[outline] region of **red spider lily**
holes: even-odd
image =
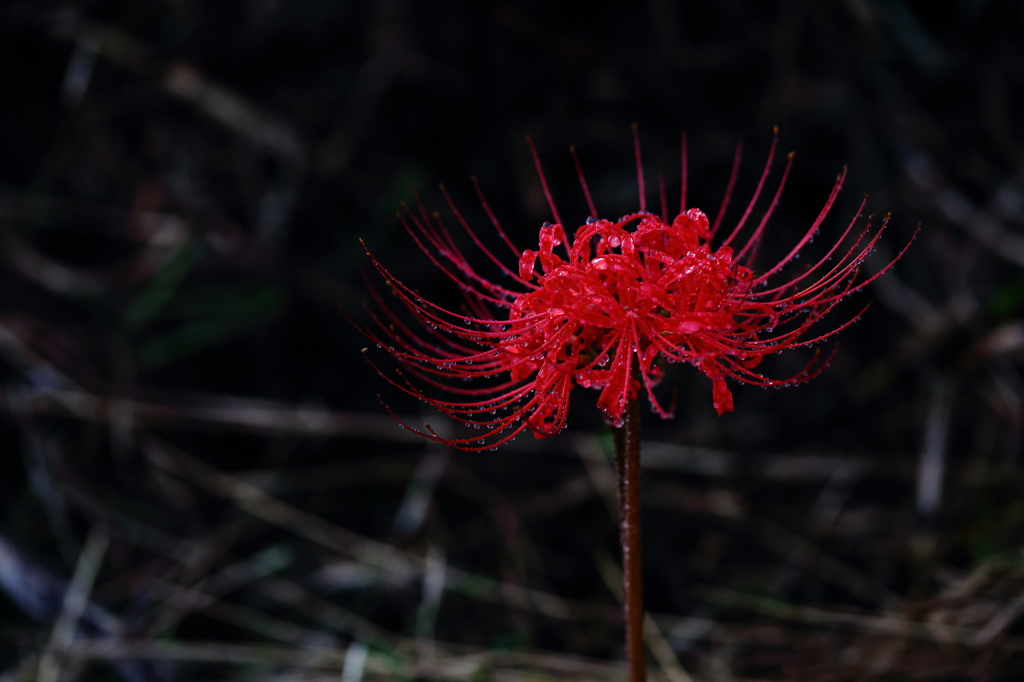
[[[683,139],[682,192],[679,214],[669,223],[663,182],[660,186],[661,216],[647,211],[639,139],[633,128],[640,210],[615,220],[600,219],[573,149],[573,157],[591,215],[568,240],[531,140],[529,145],[555,222],[541,226],[537,251],[515,249],[476,185],[482,205],[502,241],[519,264],[510,268],[482,242],[441,187],[455,218],[487,260],[516,284],[510,289],[478,273],[436,213],[429,216],[422,206],[399,217],[421,250],[464,293],[465,305],[460,312],[443,309],[404,285],[367,250],[367,254],[397,300],[424,328],[413,331],[373,292],[381,313],[369,312],[374,326],[360,330],[404,366],[397,379],[381,374],[396,387],[430,404],[452,419],[484,431],[479,436],[445,439],[430,428],[420,435],[465,450],[484,450],[503,444],[528,428],[540,439],[564,429],[572,386],[601,389],[597,404],[610,424],[621,425],[627,404],[644,389],[655,412],[667,419],[674,409],[663,407],[652,391],[664,374],[664,363],[689,362],[712,380],[713,405],[720,415],[734,409],[726,378],[762,386],[785,386],[815,378],[831,360],[817,355],[799,374],[782,380],[766,378],[755,370],[765,355],[785,349],[816,344],[856,321],[864,311],[824,334],[809,335],[811,328],[838,303],[888,270],[906,249],[876,275],[857,282],[858,270],[885,231],[888,215],[874,231],[871,217],[847,247],[840,247],[854,231],[864,203],[826,255],[785,282],[770,281],[816,236],[846,177],[844,168],[815,221],[781,261],[760,274],[751,269],[769,221],[788,176],[794,155],[790,153],[772,201],[741,247],[736,242],[765,186],[777,145],[777,130],[755,193],[731,233],[713,246],[735,183],[741,154],[738,149],[723,203],[713,225],[699,208],[686,208],[686,143]],[[417,385],[445,390],[451,397],[445,400],[429,397]],[[484,386],[464,386],[469,379],[484,380]]]

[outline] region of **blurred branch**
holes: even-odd
[[[5,233],[0,249],[4,258],[13,269],[28,280],[55,294],[76,297],[90,297],[106,291],[106,286],[96,278],[73,269],[45,256],[35,249]]]
[[[85,18],[78,9],[65,9],[50,15],[50,28],[55,37],[75,41],[77,45],[87,45],[92,52],[123,68],[152,77],[168,94],[192,104],[195,108],[232,132],[251,141],[299,167],[306,166],[307,153],[298,135],[293,128],[263,111],[253,103],[224,86],[210,81],[188,64],[175,62],[162,66],[154,56],[152,50],[140,40],[115,26]],[[76,78],[73,95],[79,99],[84,93],[85,84]]]
[[[940,623],[923,623],[891,616],[872,616],[841,612],[813,607],[793,605],[779,600],[743,594],[737,591],[716,587],[704,586],[696,589],[696,593],[703,599],[723,607],[744,609],[782,620],[832,627],[851,629],[896,637],[927,640],[939,643],[977,646],[979,630]],[[1024,639],[1007,639],[1002,640],[999,646],[1017,651],[1024,650]]]
[[[994,193],[985,208],[978,208],[963,194],[942,179],[929,158],[924,153],[919,153],[910,158],[906,165],[907,176],[932,204],[949,222],[962,228],[975,240],[989,249],[990,253],[1024,267],[1024,237],[1007,229],[997,215],[1013,216],[1019,212],[1024,188],[1024,165]]]
[[[366,656],[365,671],[376,679],[393,679],[403,677],[420,677],[470,681],[482,670],[500,671],[500,680],[518,681],[563,679],[567,676],[578,679],[619,680],[624,667],[615,663],[602,662],[561,654],[490,651],[475,651],[469,654],[440,656],[434,661],[396,656],[371,650]],[[112,660],[139,659],[174,661],[299,666],[315,669],[342,672],[345,666],[345,651],[327,647],[317,650],[316,658],[310,658],[309,650],[275,645],[251,645],[222,642],[170,642],[152,641],[118,642],[98,640],[76,642],[69,653],[79,658]],[[653,682],[662,682],[667,679],[655,673],[650,676]]]
[[[191,66],[179,63],[168,66],[160,82],[166,91],[194,105],[197,109],[232,131],[275,153],[279,156],[300,165],[305,165],[306,153],[295,131],[285,124],[267,115],[251,103],[222,85],[210,82]]]
[[[272,435],[287,435],[324,438],[342,436],[365,437],[394,442],[423,442],[419,437],[402,428],[390,416],[373,413],[332,411],[316,406],[299,406],[254,399],[206,394],[193,394],[193,405],[185,404],[188,396],[181,393],[182,404],[148,402],[116,397],[106,398],[83,391],[41,387],[26,389],[22,387],[0,387],[0,409],[12,410],[17,400],[23,400],[28,408],[39,414],[69,415],[90,422],[107,422],[120,410],[130,411],[137,428],[183,429],[206,425]]]
[[[327,549],[355,558],[365,564],[393,574],[403,581],[422,575],[426,565],[424,557],[405,552],[391,545],[364,537],[314,515],[280,501],[248,483],[216,469],[181,451],[149,437],[144,446],[146,454],[155,465],[175,474],[184,474],[211,493],[229,499],[252,515],[274,525],[285,528]],[[601,615],[614,621],[621,616],[617,609],[589,603],[575,602],[547,593],[477,575],[450,566],[446,568],[448,589],[479,599],[498,602],[541,613],[550,617],[564,619],[583,619]]]
[[[956,387],[947,379],[937,379],[932,387],[928,411],[924,426],[921,452],[918,466],[917,489],[917,511],[923,518],[930,519],[937,514],[941,506],[946,467],[946,453],[950,418],[955,397]]]
[[[50,637],[40,661],[37,682],[59,682],[64,655],[73,642],[78,622],[85,612],[88,605],[90,592],[100,569],[109,541],[107,535],[95,526],[90,533],[80,554],[74,573],[64,596],[60,613],[52,629]]]

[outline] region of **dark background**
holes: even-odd
[[[1024,587],[1022,469],[1024,309],[1024,5],[1010,0],[873,0],[691,3],[228,1],[169,0],[162,2],[6,2],[0,10],[0,572],[0,681],[31,679],[40,660],[68,679],[337,679],[351,641],[368,643],[367,678],[522,679],[528,675],[611,680],[622,673],[621,626],[615,616],[615,522],[602,495],[609,437],[586,390],[574,392],[569,433],[475,456],[438,450],[398,429],[377,402],[378,391],[400,413],[440,421],[384,384],[360,357],[364,340],[342,317],[368,300],[360,236],[404,282],[443,303],[458,299],[403,232],[394,212],[418,190],[429,209],[442,208],[441,181],[481,234],[494,238],[468,178],[474,174],[514,242],[532,248],[547,211],[524,137],[534,137],[563,217],[573,225],[587,216],[567,148],[575,143],[600,211],[610,218],[637,208],[629,124],[638,122],[649,182],[663,172],[671,206],[678,198],[680,131],[690,135],[690,201],[713,215],[721,199],[737,142],[746,145],[732,218],[750,197],[777,125],[781,150],[798,152],[782,203],[770,224],[765,262],[783,255],[816,216],[843,165],[851,167],[845,189],[808,257],[825,250],[869,193],[867,212],[894,216],[869,270],[880,268],[923,225],[905,259],[834,316],[836,325],[870,302],[865,319],[842,333],[833,366],[811,384],[776,392],[735,386],[736,411],[719,419],[711,407],[710,382],[687,366],[668,378],[680,389],[679,418],[663,423],[645,410],[647,604],[682,665],[698,680],[1018,679],[1024,642],[1016,617]],[[54,627],[67,579],[99,570],[75,638]],[[796,352],[766,362],[771,376],[786,377],[810,357]],[[117,656],[81,648],[85,637],[108,637]],[[652,659],[652,675],[680,675],[664,655]]]

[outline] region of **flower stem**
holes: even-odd
[[[622,552],[623,571],[624,613],[626,628],[626,646],[630,682],[646,682],[645,650],[643,633],[644,617],[642,575],[640,501],[640,430],[639,399],[633,399],[627,405],[624,427],[613,430],[619,479],[620,537]]]

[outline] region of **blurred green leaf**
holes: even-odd
[[[996,536],[998,532],[1000,510],[991,501],[987,501],[980,506],[969,539],[972,554],[975,561],[982,561],[998,553],[998,547],[996,541]]]
[[[248,283],[233,284],[219,283],[218,284],[191,286],[178,290],[173,297],[160,312],[159,317],[163,320],[184,320],[221,315],[229,311],[246,309],[252,305],[252,301],[272,290],[264,285]]]
[[[350,273],[355,272],[366,265],[365,254],[354,237],[362,235],[384,244],[403,229],[401,223],[394,215],[401,209],[403,202],[413,204],[416,190],[427,186],[430,176],[423,168],[414,163],[407,162],[400,166],[390,179],[386,189],[380,193],[373,209],[371,217],[362,225],[354,226],[349,238],[340,243],[335,258],[336,265],[340,272]]]
[[[1024,279],[1019,279],[996,292],[989,300],[988,306],[991,314],[999,321],[1005,321],[1019,316],[1024,310]]]
[[[226,306],[210,308],[205,316],[186,323],[174,331],[164,334],[143,344],[139,351],[138,362],[143,369],[150,370],[218,343],[254,324],[270,320],[282,309],[284,300],[283,294],[278,289],[266,288],[254,294],[249,295]]]
[[[615,462],[616,457],[615,442],[613,433],[610,427],[605,429],[601,429],[595,436],[600,445],[603,452],[610,462]]]
[[[503,651],[519,651],[527,648],[529,644],[529,634],[521,629],[516,631],[503,633],[495,636],[492,640],[491,648]]]
[[[153,277],[145,288],[129,303],[124,313],[124,323],[130,330],[138,331],[151,321],[171,299],[183,279],[202,256],[203,249],[200,243],[187,241],[178,247],[160,271]]]
[[[412,203],[416,190],[425,187],[429,181],[429,174],[417,164],[410,162],[404,162],[391,177],[387,187],[380,197],[374,209],[373,222],[379,225],[387,225],[391,229],[395,229],[394,212],[399,210],[403,202]]]

